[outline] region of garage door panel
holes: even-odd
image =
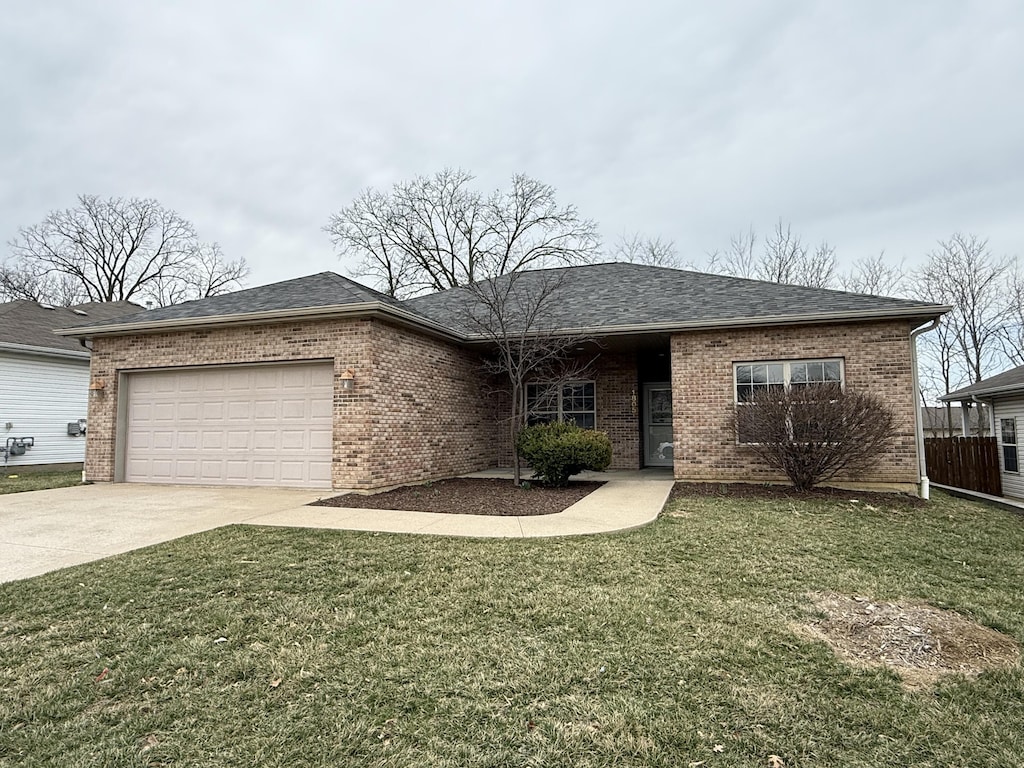
[[[309,430],[309,450],[319,452],[325,452],[329,455],[332,445],[332,434],[330,430]]]
[[[248,421],[251,417],[251,403],[248,401],[233,401],[227,404],[227,418],[230,420],[243,420]]]
[[[310,484],[319,487],[330,487],[331,481],[331,461],[311,461],[308,463]]]
[[[332,366],[320,366],[309,370],[309,383],[311,387],[325,390],[329,392],[333,392],[333,386],[334,372]]]
[[[303,430],[297,430],[287,429],[281,431],[281,441],[280,446],[282,450],[296,449],[303,450],[307,447],[307,433]]]
[[[126,434],[125,481],[244,485],[249,484],[330,487],[332,435],[333,366],[327,363],[134,373],[128,376],[128,422]]]
[[[160,402],[154,404],[151,411],[149,420],[153,422],[173,422],[176,418],[176,414],[175,403],[171,402]]]

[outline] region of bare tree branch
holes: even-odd
[[[0,282],[7,293],[15,292],[51,303],[70,304],[86,301],[151,300],[161,304],[174,303],[227,291],[238,287],[249,270],[244,261],[225,262],[217,244],[205,245],[199,242],[192,224],[152,199],[124,198],[102,199],[94,195],[80,195],[78,207],[51,212],[41,223],[22,228],[10,244],[13,256],[0,273]]]
[[[897,264],[891,264],[886,260],[884,250],[876,256],[858,259],[853,264],[850,271],[839,278],[843,289],[852,292],[883,296],[901,296],[905,288],[906,273],[902,261]]]
[[[513,177],[510,190],[496,190],[486,197],[470,187],[474,177],[466,171],[446,169],[433,175],[395,184],[387,194],[368,188],[351,204],[332,216],[326,228],[338,252],[360,259],[352,274],[370,279],[389,295],[405,297],[429,290],[443,290],[530,268],[587,263],[596,255],[599,241],[595,222],[581,218],[574,206],[558,206],[554,188],[521,174]]]
[[[1000,364],[1007,328],[1012,320],[1012,306],[1007,289],[1007,281],[1012,275],[1013,260],[1009,258],[996,258],[989,249],[987,240],[968,234],[955,233],[929,254],[926,264],[915,272],[917,289],[925,299],[954,306],[953,310],[942,319],[943,329],[931,340],[941,345],[933,354],[943,369],[944,386],[950,386],[978,382]]]
[[[530,416],[526,401],[526,385],[532,381],[540,381],[560,388],[563,383],[581,378],[590,367],[590,362],[580,360],[574,350],[587,340],[581,336],[556,333],[551,323],[552,311],[560,300],[560,293],[565,277],[562,271],[524,273],[516,270],[495,278],[474,282],[461,289],[467,293],[460,320],[488,343],[490,353],[483,358],[482,368],[488,380],[500,382],[509,399],[508,425],[513,451],[514,483],[521,483],[520,459],[514,448],[518,434]]]
[[[659,237],[645,237],[636,232],[630,235],[623,234],[618,238],[611,253],[611,258],[615,261],[663,267],[682,268],[682,263],[677,252],[673,241],[663,240]]]
[[[733,236],[727,250],[708,252],[705,268],[709,271],[733,276],[779,283],[825,288],[834,286],[836,268],[835,249],[825,241],[812,250],[803,244],[799,236],[792,233],[791,226],[780,219],[770,235],[763,239],[759,253],[757,247],[758,238],[752,228]]]

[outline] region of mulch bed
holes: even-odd
[[[325,506],[501,516],[530,516],[552,514],[562,511],[591,493],[605,483],[592,481],[571,481],[567,487],[559,488],[546,487],[533,484],[528,488],[516,487],[510,479],[470,478],[455,478],[421,485],[403,487],[377,494],[349,494],[318,500],[311,505]]]
[[[668,500],[696,496],[741,499],[793,500],[829,500],[861,503],[873,506],[890,507],[923,507],[928,503],[917,497],[902,493],[895,493],[847,490],[827,487],[818,487],[805,492],[796,491],[792,486],[744,483],[696,483],[676,482]]]

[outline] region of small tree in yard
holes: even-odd
[[[513,447],[513,469],[515,485],[521,484],[520,454],[515,448],[520,430],[527,424],[526,386],[529,381],[542,381],[556,387],[583,375],[590,365],[578,361],[575,350],[587,340],[577,335],[557,330],[557,314],[564,273],[558,269],[533,272],[513,272],[456,289],[467,294],[462,304],[461,319],[468,329],[492,347],[482,364],[483,372],[508,396],[510,405],[508,419],[510,443]]]
[[[740,441],[769,465],[785,473],[797,490],[806,491],[818,484],[844,474],[850,475],[865,471],[875,464],[895,434],[893,414],[878,396],[845,388],[833,384],[770,388],[756,394],[752,401],[737,406],[732,425]]]

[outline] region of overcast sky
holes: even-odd
[[[1024,4],[1018,0],[766,2],[400,2],[93,2],[8,3],[0,21],[0,243],[82,194],[153,197],[195,223],[203,239],[220,242],[227,256],[250,261],[250,286],[329,269],[346,273],[321,227],[361,190],[453,166],[475,172],[483,189],[498,187],[519,171],[555,186],[559,199],[599,222],[606,242],[633,231],[674,240],[683,259],[696,261],[749,225],[764,233],[781,217],[808,241],[829,240],[844,262],[879,252],[913,262],[956,230],[987,236],[996,254],[1024,254]]]

